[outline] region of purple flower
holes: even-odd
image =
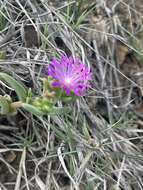
[[[66,55],[63,55],[60,60],[58,60],[54,58],[51,62],[47,68],[47,74],[53,78],[54,79],[55,79],[53,83],[52,84],[53,87],[59,87],[66,91],[66,94],[69,95],[71,91],[75,93],[75,95],[79,96],[83,96],[85,93],[87,88],[90,87],[89,82],[90,79],[91,81],[91,73],[90,69],[79,60],[79,59],[71,57],[67,57]]]

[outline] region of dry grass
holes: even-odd
[[[40,79],[44,74],[44,69],[52,57],[63,52],[81,57],[82,61],[90,66],[93,72],[93,76],[92,87],[89,91],[86,97],[79,99],[67,106],[71,109],[70,114],[48,116],[43,118],[37,118],[20,109],[16,116],[0,117],[0,188],[6,190],[89,190],[143,190],[143,151],[142,141],[143,143],[142,115],[134,110],[135,104],[141,104],[141,99],[142,95],[138,96],[137,91],[142,91],[142,83],[137,80],[133,77],[135,74],[140,76],[141,69],[137,70],[133,67],[134,73],[128,74],[131,68],[122,64],[126,56],[121,57],[118,45],[123,44],[130,49],[129,52],[142,56],[142,52],[131,43],[130,39],[141,40],[137,37],[142,31],[142,2],[125,0],[112,1],[98,1],[89,3],[85,1],[83,5],[83,10],[88,10],[87,14],[80,16],[84,12],[75,1],[53,1],[49,2],[41,0],[29,0],[25,1],[15,0],[0,0],[0,16],[2,20],[0,36],[0,70],[10,74],[16,79],[22,81],[38,95],[41,93],[41,86]],[[15,98],[14,92],[2,83],[0,83],[0,92],[2,95],[9,94]],[[62,102],[59,102],[59,106],[64,106]]]

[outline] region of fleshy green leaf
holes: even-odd
[[[30,104],[24,103],[23,102],[22,106],[25,110],[36,116],[42,116],[45,114],[41,111],[36,107]]]
[[[10,87],[14,89],[19,99],[19,100],[24,101],[26,100],[27,95],[27,91],[25,86],[19,82],[18,82],[12,77],[5,73],[0,72],[0,79],[3,80],[10,85]]]
[[[52,111],[48,113],[50,114],[48,115],[62,115],[70,112],[70,109],[68,108],[61,108],[56,107],[52,108]]]
[[[6,51],[0,51],[0,60],[2,60],[6,59]]]
[[[5,97],[1,96],[0,97],[0,115],[4,115],[9,114],[10,110],[10,106],[8,101]]]

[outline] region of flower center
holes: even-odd
[[[71,84],[71,82],[72,82],[70,78],[65,78],[64,82],[67,84]]]

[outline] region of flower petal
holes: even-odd
[[[53,83],[52,81],[52,86],[55,87],[60,87],[61,85],[58,81],[54,81]]]
[[[52,59],[51,63],[48,67],[47,70],[47,74],[54,78],[56,80],[51,84],[55,87],[59,87],[66,91],[66,94],[69,95],[72,90],[77,96],[83,96],[88,88],[89,88],[89,80],[91,80],[91,76],[92,74],[89,68],[80,61],[81,60],[77,58],[73,58],[72,56],[69,57],[65,55],[62,55],[60,60],[55,59]],[[70,80],[70,82],[64,82],[68,80]]]

